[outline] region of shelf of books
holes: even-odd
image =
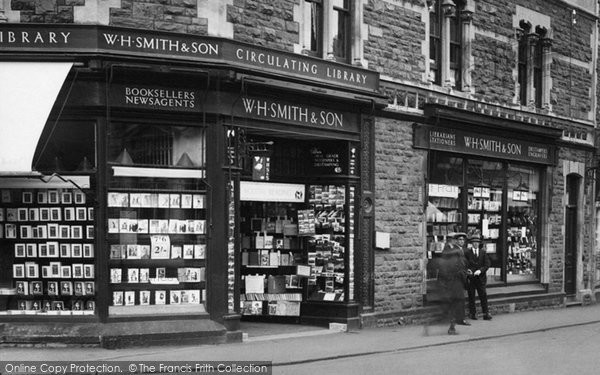
[[[342,302],[344,298],[345,278],[346,218],[346,195],[344,186],[314,185],[299,185],[298,189],[307,191],[308,200],[301,199],[295,202],[242,201],[241,210],[241,257],[242,289],[240,295],[240,308],[243,315],[249,317],[300,317],[302,303],[310,301],[323,301]]]
[[[206,290],[206,195],[204,191],[169,191],[112,189],[108,194],[108,228],[110,283],[112,294],[112,303],[109,307],[109,314],[118,315],[205,312]]]
[[[526,280],[535,278],[535,269],[537,261],[537,238],[536,234],[537,222],[537,198],[535,193],[527,191],[521,191],[516,189],[509,192],[507,223],[508,230],[507,247],[507,273],[509,278],[513,280]]]
[[[23,188],[2,189],[0,200],[0,245],[3,250],[0,254],[0,293],[3,302],[0,308],[0,315],[93,315],[95,311],[96,282],[94,238],[95,233],[94,218],[94,209],[88,196],[89,191],[73,188],[41,188],[39,183],[24,183]]]
[[[467,217],[467,235],[479,234],[482,238],[483,242],[483,248],[490,257],[491,262],[490,275],[499,275],[499,271],[502,262],[502,258],[499,253],[500,230],[502,222],[502,189],[497,189],[486,187],[476,187],[468,189],[467,208],[468,212]]]

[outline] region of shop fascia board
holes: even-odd
[[[518,134],[526,133],[536,137],[543,138],[547,141],[556,142],[562,135],[562,130],[553,128],[546,126],[536,125],[515,120],[504,119],[455,108],[450,108],[445,106],[432,104],[425,105],[424,113],[426,118],[437,122],[442,120],[446,120],[469,125],[476,125],[480,128],[488,129],[500,134],[508,132],[514,132]],[[467,130],[474,130],[470,128]]]
[[[300,92],[313,96],[319,96],[324,98],[350,101],[356,103],[360,103],[372,110],[384,108],[387,104],[385,97],[379,95],[367,96],[367,95],[314,86],[265,77],[240,73],[235,73],[235,80],[241,82],[242,86],[247,85],[251,85],[263,87],[267,87],[289,91]]]

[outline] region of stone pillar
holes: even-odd
[[[539,41],[539,35],[530,32],[527,36],[527,95],[526,102],[529,107],[535,108],[536,104],[535,103],[534,76],[534,61],[536,53],[537,44]]]
[[[542,104],[543,108],[549,111],[552,111],[552,108],[550,94],[551,83],[552,81],[550,73],[551,71],[552,58],[551,51],[552,43],[552,39],[548,38],[541,38],[543,58],[542,65],[543,63],[542,100]]]
[[[443,4],[442,4],[443,20],[441,40],[442,45],[441,48],[441,86],[452,87],[452,81],[450,75],[450,34],[452,18],[456,17],[456,6],[452,0],[444,0]]]
[[[472,80],[471,74],[473,69],[474,64],[472,54],[472,20],[473,12],[469,6],[461,11],[462,38],[461,43],[462,41],[461,70],[461,78],[462,82],[461,89],[466,92],[471,92]]]
[[[5,8],[9,6],[6,3],[8,2],[4,0],[0,0],[0,23],[8,22],[8,19],[5,13]]]

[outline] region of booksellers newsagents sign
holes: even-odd
[[[467,154],[537,163],[550,165],[554,163],[555,148],[552,145],[532,142],[517,139],[494,136],[478,133],[469,132],[462,130],[420,125],[415,125],[414,130],[414,147]]]

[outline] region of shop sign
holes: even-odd
[[[548,144],[536,143],[518,139],[494,136],[461,130],[421,125],[415,125],[414,130],[414,147],[482,156],[544,164],[553,164],[554,160],[555,150],[554,146]]]
[[[250,45],[226,39],[211,37],[92,25],[53,25],[9,24],[0,24],[0,47],[3,51],[28,52],[53,52],[81,54],[99,53],[137,55],[181,59],[197,61],[216,61],[249,67],[256,70],[292,76],[317,82],[347,87],[364,91],[376,92],[379,85],[379,74],[376,72],[322,59]]]
[[[247,201],[274,202],[292,202],[303,203],[305,200],[305,186],[301,184],[294,184],[278,183],[262,182],[240,181],[240,201]]]
[[[438,184],[428,184],[428,196],[433,197],[439,197],[452,198],[456,199],[459,195],[459,188],[458,186]]]
[[[343,175],[347,174],[348,156],[347,144],[338,142],[313,142],[309,152],[311,160],[310,161],[310,167],[312,175]]]
[[[253,118],[260,120],[266,120],[290,123],[317,128],[324,130],[329,130],[358,132],[357,122],[355,114],[328,109],[323,108],[310,105],[306,105],[280,100],[269,99],[254,97],[242,96],[234,109],[236,116]]]
[[[114,84],[111,87],[111,105],[116,106],[142,108],[159,110],[182,111],[189,111],[196,112],[200,110],[198,100],[200,94],[196,91],[188,89],[177,89],[154,86],[137,85],[133,84],[128,85]]]

